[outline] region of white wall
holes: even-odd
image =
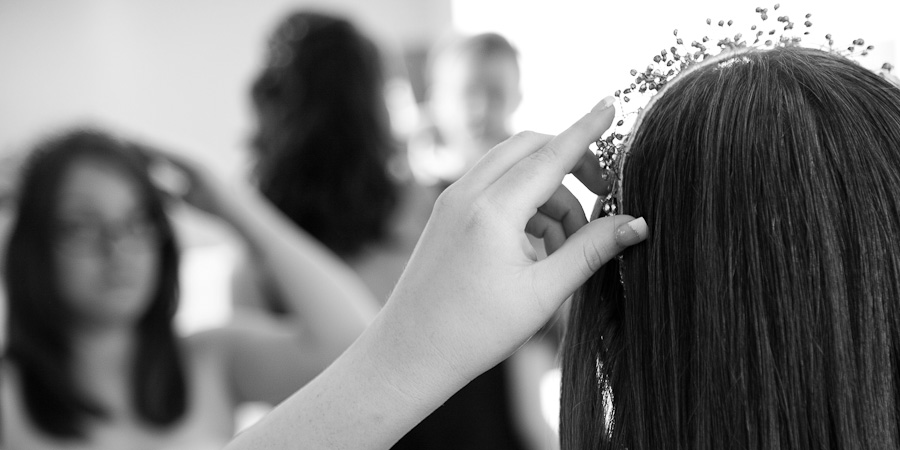
[[[346,13],[387,46],[395,49],[420,45],[448,28],[452,20],[465,31],[495,30],[507,35],[522,50],[525,99],[516,118],[516,126],[554,133],[629,79],[627,69],[642,66],[656,50],[670,44],[672,28],[680,28],[685,35],[704,33],[704,18],[734,18],[738,25],[752,20],[754,6],[771,6],[755,0],[644,1],[558,0],[554,2],[499,0],[0,0],[0,155],[25,145],[47,129],[90,119],[163,144],[208,156],[222,170],[234,170],[243,158],[250,129],[246,90],[262,59],[266,37],[282,15],[291,9],[309,5]],[[900,4],[881,0],[833,1],[796,0],[784,2],[784,10],[796,19],[803,13],[812,11],[816,34],[832,33],[841,43],[861,36],[879,47],[870,61],[889,59],[900,67],[900,28],[896,25]]]
[[[506,35],[522,52],[524,101],[514,121],[517,128],[556,133],[601,99],[629,81],[628,69],[644,67],[655,52],[672,44],[671,30],[678,27],[687,40],[707,34],[704,18],[732,19],[745,30],[756,6],[768,7],[774,20],[772,5],[754,0],[627,1],[587,0],[522,1],[515,0],[0,0],[0,156],[25,146],[46,131],[79,122],[90,121],[197,156],[228,176],[242,176],[247,139],[252,131],[247,98],[247,89],[262,60],[267,37],[284,12],[307,5],[345,13],[388,48],[420,47],[452,25],[468,32],[496,31]],[[796,19],[811,11],[816,35],[831,33],[843,44],[862,37],[879,48],[866,62],[875,66],[888,59],[900,68],[900,29],[896,22],[900,6],[895,0],[857,0],[853,2],[798,0],[784,2],[784,12]],[[221,248],[187,256],[186,278],[197,282],[185,286],[185,310],[209,315],[208,305],[191,310],[192,306],[227,294],[224,271],[212,267],[230,254]],[[584,204],[591,204],[594,198],[583,190],[575,191]],[[193,234],[209,238],[208,225]]]
[[[871,66],[890,60],[900,70],[900,2],[879,0],[783,0],[777,12],[772,6],[780,1],[740,0],[645,0],[640,2],[616,0],[556,0],[549,2],[510,0],[453,0],[454,23],[466,32],[496,31],[507,36],[521,51],[524,98],[516,119],[519,128],[556,132],[575,120],[601,99],[630,82],[629,68],[643,70],[659,50],[675,44],[672,31],[677,28],[688,43],[703,36],[724,37],[728,30],[705,25],[705,18],[735,20],[729,34],[741,32],[748,37],[750,25],[759,21],[759,15],[753,12],[757,6],[769,8],[768,26],[777,24],[776,17],[785,13],[801,30],[805,13],[812,13],[812,34],[808,42],[822,41],[825,33],[832,33],[837,44],[849,45],[854,39],[863,38],[877,49],[861,62]]]
[[[247,89],[262,61],[267,36],[286,11],[304,6],[346,13],[379,41],[395,49],[427,39],[450,24],[449,0],[335,0],[323,1],[249,0],[235,1],[185,0],[0,0],[0,155],[28,144],[44,131],[77,122],[90,121],[115,128],[131,136],[146,137],[154,142],[200,155],[222,170],[233,170],[243,157],[250,128]]]
[[[724,2],[713,0],[627,2],[592,0],[521,1],[511,0],[31,0],[0,0],[0,155],[26,145],[44,131],[79,121],[96,121],[133,135],[200,155],[228,174],[240,169],[251,129],[246,90],[261,62],[267,36],[283,14],[293,8],[312,6],[346,13],[389,48],[418,47],[451,26],[451,20],[464,31],[498,31],[508,36],[522,51],[524,101],[515,120],[516,127],[555,133],[628,79],[627,69],[643,66],[658,49],[670,44],[672,28],[680,28],[685,36],[704,34],[704,18],[734,18],[739,26],[754,18],[753,8],[758,5],[771,7],[755,0]],[[816,34],[832,33],[843,43],[862,36],[879,47],[869,61],[889,60],[900,66],[900,28],[894,23],[900,9],[896,1],[860,0],[853,2],[788,0],[782,9],[797,19],[803,13],[812,11]]]
[[[870,55],[859,61],[868,67],[875,68],[888,61],[899,67],[893,72],[900,75],[900,1],[856,0],[852,2],[833,0],[783,0],[778,11],[773,8],[778,1],[742,0],[646,0],[638,2],[615,0],[555,0],[551,2],[510,0],[453,0],[453,16],[455,25],[464,32],[494,31],[505,35],[521,52],[523,102],[513,120],[514,127],[555,134],[576,120],[602,98],[626,87],[633,80],[629,69],[643,70],[658,52],[675,44],[672,31],[677,28],[687,44],[706,35],[717,39],[740,32],[749,37],[751,24],[759,22],[759,15],[754,13],[756,6],[770,9],[766,32],[776,23],[778,15],[788,15],[795,24],[795,30],[803,28],[804,15],[811,12],[812,32],[806,43],[823,43],[825,34],[832,33],[836,45],[848,45],[858,37],[877,47]],[[595,197],[571,177],[565,182],[589,211]],[[729,31],[714,25],[720,20],[735,20]],[[706,25],[706,18],[714,19],[712,28]]]

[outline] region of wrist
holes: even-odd
[[[396,308],[391,306],[402,301],[398,298],[392,298],[357,342],[367,358],[366,363],[372,365],[382,383],[397,394],[403,401],[403,407],[413,410],[424,409],[429,413],[466,384],[478,374],[476,370],[451,357],[449,350],[441,346],[453,340],[441,337],[440,327],[427,325],[428,321],[405,314],[412,308]]]

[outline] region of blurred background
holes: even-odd
[[[837,2],[802,0],[785,2],[776,14],[772,4],[744,1],[723,2],[718,0],[621,2],[580,0],[558,0],[551,2],[500,0],[344,0],[310,1],[262,0],[0,0],[0,158],[8,160],[49,132],[77,125],[94,125],[195,157],[226,178],[247,178],[253,122],[249,88],[266,55],[266,43],[273,27],[289,11],[305,8],[346,16],[377,41],[387,62],[388,81],[385,92],[394,133],[402,141],[417,127],[424,93],[424,67],[428,50],[449,33],[497,32],[505,37],[520,51],[522,102],[512,118],[513,131],[529,129],[547,133],[559,132],[604,97],[630,83],[629,69],[643,69],[660,50],[674,45],[673,28],[689,42],[705,35],[716,37],[749,32],[750,25],[759,21],[756,6],[768,7],[772,16],[787,14],[800,24],[808,12],[814,25],[809,41],[823,43],[826,32],[842,47],[861,37],[876,49],[860,62],[874,69],[886,62],[900,63],[899,3],[876,0]],[[234,238],[222,225],[188,211],[175,214],[185,245],[182,307],[177,321],[180,331],[188,333],[224,324],[231,315],[229,279],[237,252]],[[733,21],[732,31],[710,30],[705,19]],[[588,209],[594,197],[570,181],[567,183]],[[549,398],[553,399],[559,382],[551,378],[547,382]],[[8,186],[10,178],[0,174],[0,186]]]
[[[448,33],[498,32],[520,51],[522,102],[512,118],[514,131],[529,129],[547,133],[559,132],[602,98],[630,83],[629,68],[644,68],[656,52],[673,44],[672,30],[678,28],[687,41],[716,32],[705,25],[705,18],[734,20],[733,30],[747,31],[759,19],[753,8],[774,6],[752,1],[721,2],[716,0],[619,2],[582,0],[559,0],[552,2],[501,0],[223,0],[0,0],[0,158],[15,154],[51,131],[75,125],[98,125],[153,144],[193,155],[226,177],[245,177],[253,122],[248,91],[254,75],[264,61],[267,40],[276,22],[292,9],[309,8],[347,16],[380,44],[388,62],[387,96],[394,130],[402,140],[416,125],[423,92],[423,67],[429,48]],[[227,279],[231,253],[228,232],[198,216],[180,220],[186,235],[185,294],[179,325],[188,332],[227,321],[230,303]],[[899,3],[868,0],[849,2],[797,0],[784,3],[779,11],[797,20],[810,11],[814,40],[830,32],[839,45],[863,38],[876,49],[860,62],[876,68],[886,61],[900,63],[900,29],[896,22]],[[590,194],[569,183],[586,206],[594,201]]]
[[[773,7],[753,1],[722,2],[709,0],[622,2],[559,0],[552,2],[527,2],[508,0],[368,0],[288,1],[284,0],[224,1],[200,0],[0,0],[0,156],[13,155],[51,131],[75,125],[100,125],[126,135],[193,155],[227,177],[245,177],[252,126],[249,87],[265,56],[265,44],[274,24],[291,9],[308,8],[347,16],[378,42],[388,62],[387,98],[394,130],[401,138],[415,127],[418,119],[417,103],[422,100],[425,55],[434,43],[450,32],[470,34],[491,31],[504,35],[520,51],[523,99],[513,118],[513,130],[529,129],[549,133],[560,131],[605,96],[630,82],[629,68],[643,68],[660,49],[674,44],[671,30],[678,28],[687,41],[716,32],[705,25],[705,18],[734,20],[734,32],[749,30],[749,24],[758,22],[755,6]],[[790,14],[794,21],[811,11],[814,24],[811,41],[832,33],[837,46],[862,37],[876,49],[860,62],[876,68],[886,61],[900,62],[900,27],[895,23],[900,4],[865,0],[852,2],[785,1],[778,13]],[[205,247],[203,253],[188,254],[183,328],[192,330],[213,325],[228,318],[227,283],[218,282],[228,268],[227,245],[227,232],[194,216],[186,220],[187,245]],[[577,190],[586,205],[593,202],[588,193]]]

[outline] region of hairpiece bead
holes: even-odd
[[[709,36],[703,36],[700,42],[694,40],[686,47],[677,27],[673,32],[677,46],[671,46],[668,50],[664,48],[652,57],[652,61],[643,72],[633,69],[628,72],[635,79],[626,89],[615,91],[614,96],[624,103],[629,103],[635,93],[646,94],[649,90],[651,95],[657,93],[680,72],[694,64],[713,56],[704,44],[710,41]],[[594,143],[599,165],[603,168],[605,177],[611,176],[615,177],[614,189],[602,199],[602,211],[608,214],[616,214],[618,210],[615,193],[618,188],[621,175],[618,170],[621,157],[628,134],[616,129],[606,137],[599,139]],[[786,32],[793,29],[795,25],[787,14],[775,17],[782,30],[776,37],[777,28],[772,28],[766,33],[757,24],[751,25],[750,30],[756,32],[752,44],[743,39],[743,33],[737,33],[714,41],[719,50],[756,46],[763,48],[800,45],[801,37],[796,35],[790,36]],[[875,47],[871,45],[865,46],[865,42],[862,38],[852,41],[852,45],[843,50],[834,49],[834,41],[831,34],[825,34],[830,50],[850,57],[857,54],[864,56]],[[768,20],[768,8],[756,7],[755,12],[759,14],[762,21]],[[729,27],[733,25],[734,20],[718,20],[716,25],[723,27],[726,23]],[[626,117],[641,111],[639,105],[636,110],[620,110]],[[803,25],[809,29],[813,24],[809,19],[812,14],[807,13]],[[893,65],[886,63],[881,68],[888,73],[893,69]],[[623,127],[627,121],[622,118],[616,122],[616,127]],[[766,34],[773,37],[760,44],[760,38]],[[712,18],[706,18],[706,25],[712,25]],[[810,30],[804,30],[803,35],[810,35]],[[773,9],[778,10],[781,4],[775,4]]]

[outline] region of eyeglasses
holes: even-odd
[[[158,233],[156,227],[148,216],[141,214],[136,215],[114,222],[106,222],[95,220],[71,220],[61,219],[55,244],[57,249],[62,253],[79,256],[84,255],[96,255],[116,249],[137,251],[149,249],[156,239]]]

